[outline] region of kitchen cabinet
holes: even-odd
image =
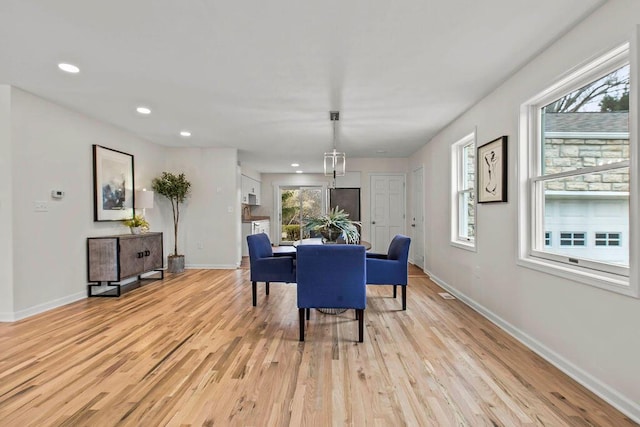
[[[242,256],[248,256],[248,247],[246,237],[249,235],[263,233],[267,234],[267,236],[270,236],[270,220],[266,219],[267,220],[256,220],[242,223]]]
[[[261,189],[261,183],[251,178],[241,174],[241,185],[242,203],[252,205],[260,205]]]
[[[163,233],[155,232],[151,232],[135,235],[131,234],[99,237],[92,237],[87,239],[88,281],[88,296],[121,296],[121,281],[137,276],[139,280],[143,280],[141,274],[153,271],[161,272],[160,279],[164,278],[163,269]],[[115,287],[115,292],[107,292],[96,294],[91,293],[95,288],[105,286]]]

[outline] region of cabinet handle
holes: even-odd
[[[144,253],[145,256],[149,256],[150,255],[150,251],[148,250],[147,249]]]
[[[138,252],[137,254],[137,258],[142,258],[143,256],[143,252]]]

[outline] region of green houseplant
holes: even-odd
[[[305,231],[315,231],[320,233],[327,241],[334,242],[342,235],[347,243],[358,243],[360,236],[359,230],[357,226],[361,226],[360,222],[350,220],[348,214],[337,206],[326,214],[317,217],[307,218],[304,227]]]
[[[138,234],[142,231],[146,231],[149,229],[149,225],[145,218],[141,215],[134,215],[134,218],[127,219],[122,221],[124,225],[130,228],[132,234]]]
[[[179,255],[177,247],[178,229],[180,214],[180,204],[184,202],[190,192],[191,183],[186,178],[184,172],[177,175],[170,172],[162,172],[161,176],[153,179],[152,183],[152,187],[154,191],[170,200],[172,208],[174,227],[174,253],[168,256],[168,271],[174,273],[179,273],[184,271],[184,255]]]

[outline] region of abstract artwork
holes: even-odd
[[[502,136],[477,148],[477,168],[478,174],[477,199],[478,203],[507,202],[507,136]]]
[[[94,185],[94,221],[119,221],[125,219],[132,218],[134,214],[134,170],[133,155],[114,150],[97,145],[93,145]]]

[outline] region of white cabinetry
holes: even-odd
[[[253,221],[254,227],[253,234],[265,233],[270,239],[270,220],[260,220],[258,221]]]
[[[248,222],[242,222],[242,256],[248,256],[248,247],[246,237],[249,235],[255,234],[264,233],[270,236],[270,220],[259,220]]]
[[[242,203],[252,205],[260,205],[261,183],[249,177],[242,175],[241,178],[242,199]]]

